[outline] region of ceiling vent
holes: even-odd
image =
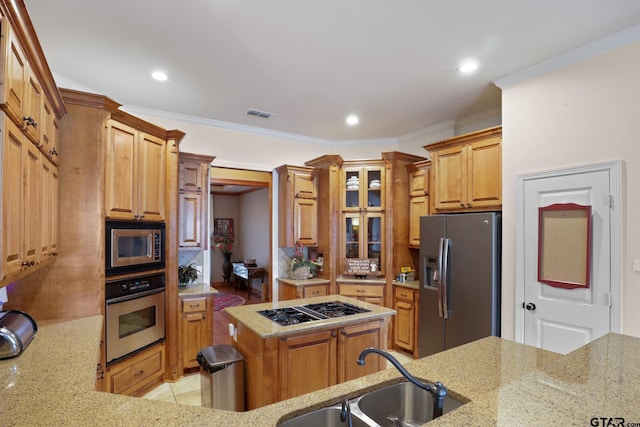
[[[270,118],[273,114],[271,113],[255,109],[250,109],[246,111],[246,114],[259,117],[266,118]]]

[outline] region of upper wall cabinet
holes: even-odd
[[[58,212],[58,157],[57,145],[59,120],[66,113],[64,104],[46,62],[23,1],[0,2],[0,95],[0,125],[2,146],[0,150],[0,286],[18,280],[42,267],[57,254]]]
[[[296,245],[313,246],[318,246],[317,193],[317,181],[313,168],[284,165],[277,168],[279,179],[278,213],[279,219],[279,247],[292,247]]]
[[[105,208],[107,218],[116,219],[155,221],[164,221],[165,197],[165,150],[166,140],[147,134],[110,118],[108,126],[108,137],[106,155]]]
[[[408,165],[407,170],[409,173],[409,247],[419,248],[420,243],[420,217],[428,215],[430,211],[429,204],[429,192],[431,165],[431,161],[425,160]]]
[[[432,167],[432,196],[434,200],[433,207],[436,212],[452,212],[500,210],[502,202],[501,193],[502,193],[501,126],[463,135],[423,147],[431,153]]]
[[[196,248],[207,249],[208,239],[207,227],[208,221],[208,195],[209,169],[214,157],[197,155],[185,153],[179,153],[178,179],[179,201],[179,246],[185,248]]]

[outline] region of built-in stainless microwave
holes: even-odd
[[[121,221],[106,221],[106,228],[105,239],[106,243],[105,262],[105,275],[109,276],[165,268],[165,224],[161,222]]]

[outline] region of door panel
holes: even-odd
[[[611,289],[611,273],[610,248],[611,242],[609,192],[609,172],[601,170],[527,180],[524,184],[524,307],[524,340],[526,344],[565,354],[609,332],[610,328],[610,310],[609,301]],[[592,253],[591,282],[589,288],[567,289],[555,288],[537,281],[538,257],[538,208],[556,203],[573,203],[592,206]]]

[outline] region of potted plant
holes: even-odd
[[[308,279],[314,277],[317,267],[316,263],[315,263],[304,256],[303,251],[302,245],[296,245],[294,249],[297,256],[291,259],[290,270],[289,274],[291,279],[297,280],[301,280]]]
[[[199,272],[192,264],[188,265],[181,265],[178,267],[179,283],[179,287],[186,287],[194,281],[196,280]]]

